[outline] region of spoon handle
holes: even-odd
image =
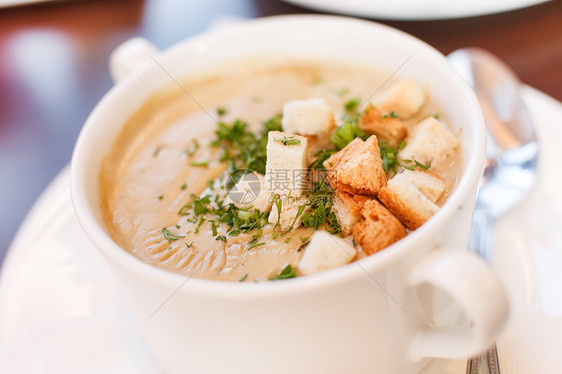
[[[490,264],[492,263],[493,257],[495,226],[495,218],[488,210],[478,205],[474,212],[472,225],[469,237],[469,246]],[[467,374],[500,374],[500,368],[499,364],[496,343],[479,356],[469,359],[467,363]]]
[[[466,374],[500,374],[498,359],[497,348],[495,344],[486,351],[486,352],[478,356],[468,360]],[[487,364],[486,366],[481,363],[486,362]],[[483,369],[487,366],[487,372]]]

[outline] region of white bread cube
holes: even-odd
[[[357,253],[356,249],[345,240],[337,236],[332,235],[325,231],[316,231],[311,237],[310,241],[306,248],[298,266],[299,272],[303,275],[307,275],[316,273],[335,268],[346,264],[352,261],[355,257]]]
[[[394,112],[402,119],[406,119],[411,117],[419,111],[425,102],[425,93],[412,79],[402,79],[401,80],[393,84],[375,97],[375,104],[382,113],[389,113]]]
[[[304,213],[310,209],[308,205],[303,209],[299,216],[299,208],[307,203],[305,198],[299,199],[291,196],[282,200],[280,215],[280,220],[279,217],[279,212],[276,205],[272,206],[270,214],[268,218],[268,222],[275,225],[279,220],[279,228],[284,231],[288,230],[291,226],[295,228],[299,227],[301,223],[301,218]]]
[[[429,165],[430,160],[432,170],[439,174],[439,171],[450,168],[454,160],[459,145],[458,141],[453,134],[444,127],[438,120],[433,117],[429,117],[419,122],[412,137],[408,138],[406,146],[399,152],[398,156],[403,160],[415,160],[425,165]]]
[[[336,190],[333,199],[333,205],[332,209],[335,213],[342,232],[344,236],[350,235],[353,227],[361,218],[361,211],[365,203],[369,198],[363,195],[351,194],[340,190]]]
[[[283,109],[282,124],[283,131],[290,133],[294,133],[304,135],[316,135],[329,134],[335,127],[335,122],[333,112],[326,102],[321,98],[314,98],[310,99],[292,101],[285,104]]]
[[[270,131],[268,134],[267,153],[265,181],[265,187],[268,191],[270,195],[273,193],[284,198],[291,196],[297,197],[301,196],[307,186],[306,182],[307,178],[307,138],[289,133],[276,131]],[[296,144],[284,144],[282,140],[289,140]]]
[[[419,171],[406,171],[389,180],[385,188],[379,191],[378,197],[382,204],[407,227],[411,230],[415,230],[441,209],[435,203],[445,189],[445,185],[443,181],[430,173]]]
[[[226,205],[233,203],[237,208],[246,209],[251,207],[262,212],[269,212],[272,206],[271,193],[266,189],[264,176],[258,173],[252,173],[247,176],[242,178],[232,187],[224,201]],[[235,200],[231,200],[231,196],[236,199]]]
[[[393,178],[398,178],[398,180],[405,179],[411,183],[427,198],[434,203],[441,197],[445,190],[446,186],[444,180],[431,172],[420,170],[405,170]]]

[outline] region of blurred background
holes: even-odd
[[[118,0],[30,1],[0,0],[0,261],[2,260],[18,227],[36,199],[52,178],[69,162],[76,138],[89,113],[112,84],[107,67],[107,60],[112,50],[122,42],[134,36],[145,37],[162,49],[204,30],[218,18],[225,16],[251,18],[280,14],[311,13],[308,9],[277,0]],[[403,30],[424,40],[446,54],[458,48],[469,46],[483,47],[496,54],[511,66],[524,82],[562,102],[562,1],[551,1],[529,7],[495,14],[445,20],[402,21],[373,19]]]

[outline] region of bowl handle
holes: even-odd
[[[470,320],[470,324],[466,326],[445,327],[433,326],[423,326],[414,336],[410,345],[410,352],[412,359],[418,360],[424,357],[465,358],[482,352],[492,345],[507,322],[509,311],[508,299],[505,289],[497,276],[484,260],[473,253],[466,250],[456,250],[438,249],[425,256],[415,266],[408,276],[408,283],[413,286],[428,284],[442,290],[456,302],[466,314]]]
[[[138,37],[127,40],[116,48],[111,54],[109,60],[109,67],[112,78],[115,83],[117,83],[133,73],[134,72],[141,69],[149,63],[153,63],[155,58],[159,55],[159,50],[155,45],[143,38]]]

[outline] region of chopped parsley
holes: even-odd
[[[331,234],[337,234],[341,232],[341,229],[337,221],[335,213],[331,210],[332,206],[330,196],[316,196],[311,205],[311,209],[303,214],[301,218],[301,224],[305,227],[310,227],[317,230],[323,227]]]
[[[226,242],[227,240],[226,236],[222,235],[219,235],[215,237],[215,240],[220,241]]]
[[[209,165],[209,161],[204,160],[202,161],[193,161],[189,164],[192,166],[199,167],[207,167]]]
[[[431,161],[426,165],[422,164],[416,160],[402,159],[401,163],[397,156],[400,150],[406,146],[406,142],[402,141],[396,146],[391,145],[387,142],[379,142],[379,149],[383,163],[383,170],[388,174],[391,170],[393,174],[396,174],[399,166],[409,170],[415,170],[416,168],[420,168],[426,171],[430,169],[431,165]]]
[[[243,282],[247,279],[248,275],[249,274],[246,274],[240,278],[239,281],[239,282]]]
[[[382,164],[383,170],[388,174],[390,170],[396,175],[399,162],[397,156],[399,151],[405,147],[406,143],[407,142],[403,141],[396,146],[394,146],[385,141],[381,141],[383,142],[379,142],[379,149],[383,165]]]
[[[187,244],[189,243],[185,243],[185,244],[187,248],[191,248],[194,244],[194,242],[190,242],[192,243]]]
[[[162,200],[164,197],[162,194],[158,196],[158,200]]]
[[[256,247],[261,246],[266,244],[263,242],[258,242],[258,238],[254,238],[246,244],[248,244],[248,246],[246,249],[246,250],[250,250]]]
[[[212,141],[211,146],[222,148],[222,153],[219,160],[227,163],[227,167],[229,172],[241,169],[246,169],[250,171],[255,171],[261,174],[265,174],[267,137],[267,131],[263,134],[258,136],[251,131],[247,129],[248,123],[237,120],[230,125],[222,122],[218,123],[218,128],[215,132],[216,138]]]
[[[195,234],[199,233],[200,228],[203,223],[204,223],[206,219],[203,217],[201,217],[198,222],[194,231]]]
[[[184,237],[186,236],[184,235],[177,235],[172,233],[167,229],[165,228],[166,227],[162,228],[162,233],[164,237],[168,242],[172,242]]]
[[[278,275],[272,278],[270,278],[271,281],[278,280],[293,278],[296,276],[296,269],[293,269],[291,265],[289,263]]]
[[[415,160],[402,160],[407,164],[402,163],[399,165],[406,169],[411,170],[415,170],[416,166],[426,171],[431,167],[432,160],[429,161],[428,165],[425,165],[421,163],[414,159]]]
[[[193,137],[192,141],[192,145],[191,147],[186,149],[185,151],[187,155],[192,156],[200,147],[200,145],[197,139]]]
[[[280,113],[275,115],[269,119],[263,122],[262,124],[264,127],[264,133],[267,134],[267,132],[272,131],[282,131],[282,126],[281,122],[282,118],[282,114]]]
[[[297,145],[301,143],[302,142],[298,139],[293,139],[295,138],[294,134],[293,136],[285,136],[281,138],[274,138],[274,141],[279,142],[286,146],[293,145]]]
[[[219,116],[222,116],[226,114],[227,112],[228,111],[224,108],[220,107],[221,108],[217,108],[216,111]]]
[[[180,185],[180,189],[183,190],[185,190],[187,188],[187,184],[185,183],[184,183]]]
[[[353,119],[352,120],[337,128],[332,134],[328,140],[335,145],[338,149],[342,149],[354,139],[358,137],[364,140],[368,139],[369,135],[358,128],[357,120]]]
[[[360,104],[360,100],[359,98],[355,98],[348,101],[344,104],[344,107],[347,112],[353,112],[357,109]]]
[[[325,161],[335,152],[327,149],[323,149],[316,153],[316,159],[310,164],[309,169],[314,169],[325,170],[323,163]]]
[[[381,117],[384,118],[397,118],[400,116],[397,114],[393,111],[392,111],[388,114],[382,114]]]

